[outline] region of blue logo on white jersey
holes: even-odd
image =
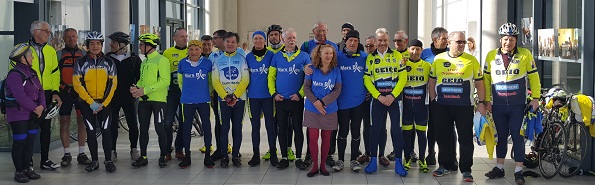
[[[424,91],[423,89],[404,89],[404,93],[406,94],[413,95],[421,95],[425,92]]]
[[[499,91],[510,91],[517,90],[519,89],[519,85],[517,84],[496,84],[495,87],[496,90]]]
[[[441,92],[444,93],[454,93],[458,94],[463,93],[463,88],[459,87],[441,87]]]
[[[223,72],[225,76],[228,80],[234,80],[238,78],[239,76],[239,71],[236,67],[232,66],[231,67],[227,67],[222,69]]]

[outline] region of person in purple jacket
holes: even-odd
[[[30,180],[38,180],[41,176],[33,171],[30,167],[30,162],[32,157],[34,140],[39,130],[39,122],[46,103],[44,91],[36,72],[31,67],[33,56],[29,44],[24,43],[16,45],[8,57],[14,64],[14,68],[9,71],[5,81],[6,85],[6,111],[7,121],[12,129],[13,136],[12,153],[12,158],[16,171],[14,176],[14,180],[20,183],[24,183]]]

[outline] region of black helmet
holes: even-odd
[[[115,41],[119,43],[125,43],[123,44],[128,45],[130,42],[130,36],[127,34],[123,32],[117,31],[108,36],[112,41]]]
[[[525,154],[525,158],[523,164],[525,166],[528,168],[534,168],[538,167],[539,163],[538,157],[536,153],[534,152],[529,152],[531,153]]]
[[[281,33],[283,29],[281,29],[283,28],[279,25],[274,24],[272,25],[269,27],[268,27],[267,31],[267,35],[270,34],[271,31],[279,31]]]

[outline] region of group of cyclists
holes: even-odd
[[[158,165],[163,168],[175,157],[182,169],[191,166],[191,130],[194,117],[198,113],[204,135],[204,146],[198,150],[204,154],[203,165],[211,169],[219,159],[220,167],[227,168],[230,162],[236,167],[241,167],[242,122],[247,108],[251,123],[253,155],[248,162],[248,166],[258,166],[262,158],[278,169],[288,168],[291,161],[301,170],[311,167],[306,176],[329,175],[326,164],[334,171],[344,170],[347,138],[351,133],[350,169],[355,172],[376,173],[379,165],[388,167],[393,160],[396,175],[405,176],[416,161],[421,172],[428,173],[433,165],[439,165],[432,175],[439,177],[459,169],[465,181],[472,182],[471,167],[473,163],[473,117],[475,110],[485,116],[487,111],[492,112],[498,133],[497,164],[486,176],[491,179],[504,177],[504,161],[507,151],[507,137],[512,136],[516,166],[514,175],[517,185],[525,182],[522,172],[524,153],[523,139],[520,132],[525,106],[537,107],[537,101],[525,102],[527,89],[541,89],[536,67],[530,51],[516,46],[519,30],[513,23],[503,24],[499,30],[501,46],[489,52],[483,68],[473,55],[464,52],[466,41],[464,32],[450,32],[438,26],[431,32],[432,43],[426,49],[419,39],[409,39],[404,31],[394,32],[395,50],[389,47],[389,31],[379,27],[373,35],[361,39],[360,34],[350,22],[341,26],[342,40],[336,44],[327,39],[328,28],[324,22],[316,22],[312,30],[314,38],[298,46],[297,32],[291,28],[285,29],[273,23],[267,30],[255,31],[252,35],[253,49],[247,53],[237,45],[241,39],[237,33],[219,30],[198,40],[189,40],[186,29],[178,27],[173,34],[174,46],[160,54],[157,50],[161,37],[151,33],[142,34],[138,39],[141,58],[129,49],[130,36],[122,31],[110,34],[110,52],[103,54],[104,34],[95,31],[87,33],[85,40],[86,52],[78,47],[76,30],[71,28],[64,31],[65,48],[57,52],[46,43],[50,34],[48,22],[36,21],[31,24],[31,41],[16,45],[10,55],[13,67],[7,75],[6,93],[15,100],[7,109],[7,117],[13,131],[13,160],[16,170],[15,181],[24,182],[41,178],[32,168],[32,144],[36,134],[41,133],[41,169],[53,169],[70,165],[72,158],[69,147],[70,115],[74,106],[77,114],[79,144],[77,162],[86,165],[85,170],[91,172],[99,168],[97,130],[102,132],[102,147],[105,155],[104,166],[109,173],[117,170],[115,165],[119,112],[123,109],[129,129],[130,153],[134,169],[148,165],[147,149],[150,123],[154,124],[160,151]],[[59,166],[48,159],[50,118],[60,114],[60,126],[64,155]],[[260,141],[261,119],[266,127],[268,150],[261,156]],[[390,136],[394,150],[386,156],[387,120],[390,115]],[[172,125],[177,115],[181,120],[174,140]],[[85,154],[85,139],[89,146],[91,160]],[[361,132],[363,133],[364,151],[360,151]],[[307,151],[303,153],[304,137],[304,126]],[[213,123],[210,118],[211,109],[216,117]],[[419,155],[414,150],[416,136]],[[540,97],[538,90],[530,96]],[[436,142],[440,151],[436,159]],[[456,159],[458,142],[460,158]],[[337,151],[338,160],[332,159]],[[476,106],[475,92],[479,100]]]

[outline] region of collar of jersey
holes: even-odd
[[[513,55],[511,56],[513,56],[518,53],[518,49],[519,48],[515,47],[512,52]],[[505,54],[503,53],[502,50],[501,46],[498,50],[498,54],[501,55]]]
[[[291,56],[288,56],[285,49],[283,52],[282,53],[285,59],[289,62],[291,62],[293,60],[300,54],[301,50],[297,49],[296,51],[295,49],[295,53]]]
[[[153,52],[147,55],[147,59],[153,58],[157,56],[158,55],[160,54],[156,51]]]
[[[257,62],[259,62],[263,60],[266,55],[268,51],[266,48],[265,51],[264,55],[260,56],[254,55]]]
[[[174,46],[174,48],[179,50],[183,50],[187,49],[187,46],[182,47]]]
[[[238,53],[235,51],[231,53],[225,52],[223,52],[225,56],[231,57],[236,55]]]
[[[204,59],[206,57],[203,57],[202,54],[196,62],[198,62],[197,66],[201,64],[201,63]],[[187,55],[186,60],[188,63],[195,62],[191,60],[189,56],[188,57]]]
[[[388,48],[387,49],[387,50],[385,54],[385,55],[388,54],[392,54],[394,52],[390,47]],[[378,49],[377,49],[371,54],[375,56],[378,55],[379,55]]]

